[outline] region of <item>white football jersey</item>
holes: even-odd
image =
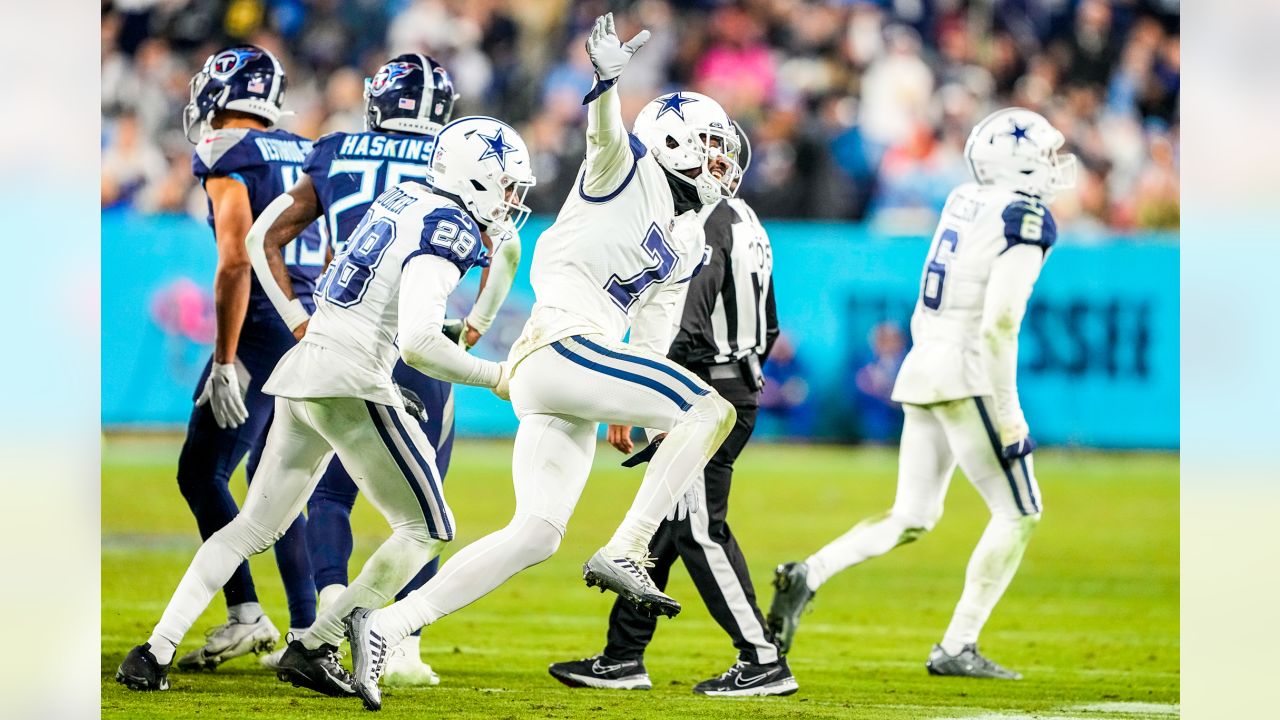
[[[676,223],[673,203],[664,170],[633,135],[630,140],[633,159],[622,168],[627,174],[614,192],[596,198],[584,192],[581,169],[576,187],[565,202],[554,224],[540,235],[535,246],[530,277],[536,298],[531,316],[509,355],[513,365],[540,347],[569,336],[581,334],[601,334],[611,341],[621,341],[639,310],[664,285],[688,280],[702,262],[705,235],[691,210],[689,222]]]
[[[1015,244],[1031,244],[1043,248],[1046,257],[1056,238],[1056,226],[1048,208],[1032,196],[988,185],[967,183],[956,188],[947,199],[922,272],[920,293],[911,321],[912,346],[900,369],[891,398],[896,402],[923,405],[964,398],[991,395],[992,387],[982,362],[980,331],[990,272],[995,259]]]
[[[483,263],[480,231],[472,218],[452,201],[432,193],[424,184],[406,181],[386,190],[374,203],[320,279],[315,294],[316,308],[303,339],[282,358],[263,389],[268,394],[294,399],[334,397],[355,397],[390,406],[403,406],[392,380],[392,371],[400,355],[396,341],[399,325],[399,295],[402,270],[417,255],[432,254],[453,262],[459,268],[459,279],[474,265]]]

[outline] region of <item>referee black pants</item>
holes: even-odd
[[[677,558],[682,559],[710,613],[732,639],[740,660],[760,664],[777,662],[778,655],[774,640],[757,605],[754,590],[743,555],[726,519],[734,463],[753,433],[758,407],[758,392],[742,378],[711,379],[701,370],[698,375],[737,408],[736,425],[705,468],[703,475],[705,504],[682,521],[664,520],[652,540],[648,551],[655,559],[655,566],[648,571],[656,585],[665,590],[671,569]],[[640,659],[653,636],[658,620],[618,597],[611,612],[605,653],[610,659],[625,660]]]

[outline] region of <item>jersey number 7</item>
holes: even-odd
[[[656,223],[652,223],[642,243],[652,262],[639,273],[627,279],[623,279],[615,273],[603,287],[618,307],[626,313],[643,292],[655,283],[665,281],[671,276],[677,262],[677,256],[661,232]]]

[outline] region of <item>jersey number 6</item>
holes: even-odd
[[[642,243],[652,263],[631,278],[623,279],[615,273],[603,287],[618,307],[626,313],[643,292],[656,282],[663,282],[671,276],[677,261],[677,256],[664,237],[655,222],[650,227]]]
[[[940,309],[945,278],[947,268],[946,263],[947,257],[943,257],[943,245],[949,245],[948,255],[955,254],[958,242],[958,233],[953,229],[945,228],[940,235],[932,257],[928,263],[922,285],[922,302],[928,308],[935,311]]]

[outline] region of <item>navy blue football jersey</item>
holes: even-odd
[[[312,141],[280,129],[265,131],[247,128],[218,129],[204,136],[197,145],[192,160],[193,174],[203,183],[207,177],[230,177],[244,184],[248,191],[252,214],[255,219],[275,198],[289,190],[301,176],[303,162],[311,149]],[[294,292],[309,310],[313,307],[312,298],[316,281],[324,265],[326,250],[322,224],[318,221],[308,227],[284,249],[284,258],[293,283]],[[250,319],[276,316],[275,311],[255,275],[252,282],[249,311]],[[212,203],[208,223],[213,226]]]
[[[326,226],[335,246],[340,249],[355,230],[373,201],[387,189],[407,180],[423,181],[434,146],[434,136],[376,132],[342,133],[328,134],[316,141],[303,166],[303,171],[310,177],[315,188]]]

